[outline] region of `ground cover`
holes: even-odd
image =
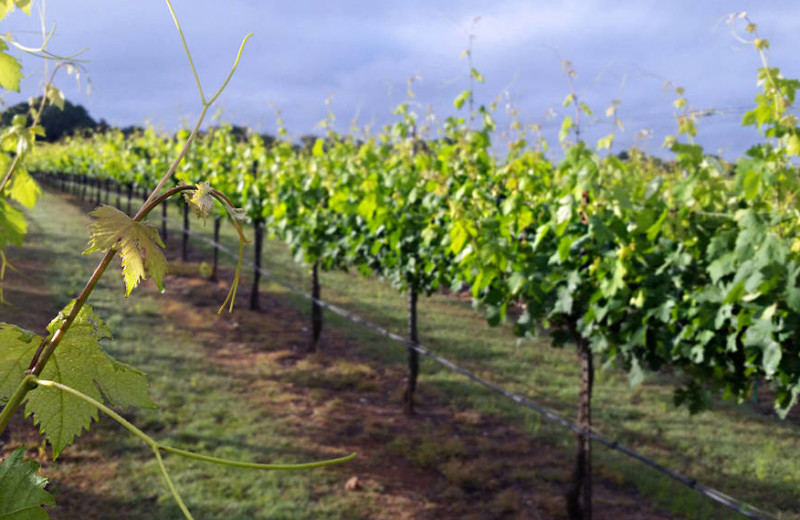
[[[321,355],[308,357],[307,303],[267,283],[261,313],[244,312],[245,290],[236,314],[219,320],[213,313],[224,294],[224,287],[200,280],[198,262],[174,265],[167,293],[160,298],[150,289],[119,304],[122,282],[110,277],[95,299],[95,306],[118,334],[111,353],[151,374],[156,399],[164,409],[130,415],[139,423],[173,443],[226,456],[288,461],[343,454],[352,448],[362,455],[349,467],[304,474],[259,475],[212,471],[194,464],[176,464],[177,480],[202,517],[253,518],[261,511],[268,518],[463,518],[470,512],[477,518],[557,518],[564,513],[560,493],[567,476],[572,437],[430,363],[424,363],[419,416],[408,421],[400,412],[404,350],[340,320],[329,318]],[[798,428],[725,404],[713,412],[691,418],[669,405],[670,374],[655,376],[632,394],[619,374],[611,370],[598,374],[598,427],[606,436],[617,437],[729,492],[748,491],[748,499],[786,514],[796,510]],[[556,352],[541,342],[514,342],[507,329],[490,329],[460,298],[438,296],[422,302],[421,334],[424,341],[476,371],[571,415],[578,381],[571,351]],[[79,508],[96,503],[105,512],[172,518],[177,511],[163,492],[147,452],[106,420],[53,467],[54,485],[63,499],[53,518],[91,518]],[[666,479],[598,450],[601,481],[597,492],[598,518],[659,518],[643,498],[621,482],[635,482],[659,503],[695,517],[730,518],[730,513],[715,508]],[[83,216],[50,195],[34,214],[33,251],[24,260],[25,276],[53,279],[67,267],[54,261],[84,263],[84,271],[94,266],[74,256],[85,241]],[[397,330],[403,330],[405,299],[383,283],[351,275],[331,274],[323,276],[324,295]],[[306,284],[305,271],[292,263],[282,246],[268,246],[267,266],[291,282]],[[53,289],[66,302],[84,277],[70,275]],[[46,295],[40,295],[41,319],[25,324],[37,329],[52,316]],[[80,489],[61,489],[58,474],[79,473]],[[37,302],[36,294],[9,291],[6,298]],[[153,324],[165,326],[168,335],[159,342],[149,329]],[[193,260],[209,259],[208,252],[193,242]],[[346,493],[343,483],[357,476],[356,490]],[[225,493],[229,506],[210,498]],[[175,229],[168,244],[177,251]],[[29,434],[17,427],[15,441]],[[4,310],[2,320],[14,321]]]

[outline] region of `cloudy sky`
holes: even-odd
[[[610,132],[611,122],[603,115],[613,98],[621,101],[618,114],[625,126],[615,145],[615,151],[631,146],[640,130],[652,131],[653,136],[638,143],[655,154],[666,136],[674,132],[673,95],[662,88],[667,80],[686,89],[687,100],[696,109],[715,109],[715,115],[701,119],[698,140],[710,151],[734,158],[758,138],[754,130],[737,128],[757,91],[755,73],[761,62],[752,47],[737,41],[724,21],[729,13],[746,10],[771,45],[770,60],[789,77],[800,77],[800,62],[795,53],[800,44],[800,7],[795,0],[752,2],[732,0],[545,1],[539,0],[384,0],[287,0],[173,0],[206,90],[212,92],[225,77],[243,35],[253,32],[237,73],[219,102],[226,120],[272,134],[275,130],[275,109],[280,109],[291,136],[322,132],[317,124],[327,116],[326,99],[330,98],[337,131],[346,132],[357,115],[359,126],[379,127],[392,121],[393,107],[407,100],[407,78],[415,78],[413,107],[423,115],[429,104],[439,121],[454,113],[452,99],[469,86],[469,65],[460,55],[472,43],[474,65],[487,79],[476,88],[476,104],[487,104],[502,96],[496,116],[500,128],[508,124],[507,107],[516,107],[523,124],[541,123],[552,146],[562,117],[569,112],[560,105],[570,89],[561,62],[570,59],[576,72],[575,86],[579,96],[594,110],[595,116],[583,120],[584,135],[592,141]],[[49,49],[64,55],[88,46],[86,67],[92,83],[91,93],[77,90],[74,80],[62,77],[59,83],[71,101],[85,105],[93,117],[121,126],[149,121],[170,131],[196,116],[200,105],[193,79],[165,2],[157,0],[51,0],[46,7],[47,20],[58,24]],[[23,44],[37,45],[38,20],[17,13],[2,22],[1,32],[15,31]],[[35,92],[43,80],[40,61],[25,59],[24,98]],[[7,95],[6,102],[13,103],[23,98]]]

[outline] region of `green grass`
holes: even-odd
[[[800,428],[733,402],[716,402],[712,410],[693,416],[671,404],[677,376],[669,374],[649,374],[643,384],[632,390],[624,373],[613,365],[597,370],[593,404],[595,428],[603,435],[635,449],[670,468],[785,519],[800,519]],[[490,328],[478,311],[452,297],[437,295],[419,301],[420,342],[474,372],[545,405],[570,418],[576,413],[579,373],[573,349],[552,349],[546,339],[515,339],[509,327]],[[508,400],[495,395],[428,359],[421,367],[421,385],[430,385],[445,394],[456,406],[504,416],[535,436],[563,449],[565,466],[571,464],[573,435]],[[596,472],[617,481],[632,483],[659,505],[690,519],[731,518],[737,515],[675,481],[618,452],[599,446],[595,448]],[[406,299],[386,283],[351,273],[333,272],[322,274],[323,298],[399,333],[406,331]],[[400,345],[335,315],[325,313],[326,325],[350,336],[375,362],[404,363],[406,353]],[[267,241],[264,254],[266,269],[282,280],[303,288],[311,286],[308,267],[295,264],[282,243]],[[268,281],[261,289],[283,294],[297,309],[307,310],[309,302]],[[223,225],[223,243],[232,249],[235,245],[233,233]],[[193,241],[194,250],[207,248],[205,244]],[[199,231],[210,237],[210,228]]]
[[[637,450],[671,468],[786,519],[800,519],[800,428],[728,402],[715,403],[714,410],[693,416],[671,404],[675,377],[668,374],[650,374],[642,385],[631,391],[624,374],[613,366],[597,372],[594,403],[595,427],[600,433]],[[181,445],[244,458],[267,456],[276,461],[308,460],[310,454],[292,449],[292,436],[235,403],[236,385],[201,364],[202,353],[175,327],[165,324],[166,336],[159,342],[148,329],[160,319],[155,302],[136,294],[120,306],[121,281],[115,279],[97,293],[94,302],[117,334],[112,353],[150,373],[156,398],[164,405],[161,412],[136,413],[136,420]],[[517,340],[508,327],[492,328],[466,303],[436,295],[420,301],[420,335],[424,345],[489,379],[573,418],[577,396],[578,368],[573,349],[552,349],[546,340]],[[170,461],[188,502],[199,505],[202,518],[247,517],[257,507],[289,508],[288,512],[266,510],[269,518],[344,517],[356,506],[332,495],[329,474],[259,475],[253,488],[254,474],[218,473],[191,463]],[[565,468],[570,465],[574,439],[568,432],[428,360],[423,360],[421,385],[448,397],[456,407],[501,415],[563,452]],[[597,446],[595,471],[613,481],[633,483],[653,502],[687,518],[732,518],[734,513],[622,454]],[[406,298],[381,281],[338,272],[322,274],[323,298],[398,332],[405,331]],[[176,511],[161,487],[154,467],[144,450],[111,427],[120,451],[134,450],[138,457],[120,466],[120,475],[129,475],[132,481],[110,491],[134,511],[148,511],[155,500],[161,518],[171,517]],[[326,324],[356,341],[364,354],[376,363],[404,363],[406,354],[402,346],[326,312]],[[265,268],[281,279],[301,287],[309,287],[308,269],[293,262],[282,243],[269,242],[265,249]],[[219,488],[234,494],[240,513],[231,513],[208,498]],[[311,304],[272,283],[263,283],[262,290],[278,293],[290,304],[305,312]],[[86,276],[67,275],[58,285],[60,293],[72,297]],[[240,496],[232,487],[264,490],[264,505],[255,506]],[[74,252],[82,249],[85,234],[72,230],[79,237],[63,249],[65,262],[77,262]],[[68,225],[54,218],[48,204],[36,225]],[[235,250],[234,234],[229,226],[223,226],[223,243]],[[207,246],[194,239],[191,248],[211,258]],[[330,374],[330,378],[348,385],[352,374]],[[210,237],[211,225],[204,229],[193,219],[191,227]],[[165,370],[176,363],[180,367],[177,376]],[[170,240],[178,240],[178,229],[171,229]],[[229,419],[226,427],[218,422],[223,415]],[[177,225],[175,207],[169,209]],[[241,291],[250,290],[246,278]],[[221,446],[215,438],[229,439]]]
[[[221,457],[264,462],[293,463],[330,458],[335,454],[321,452],[304,443],[290,424],[263,412],[242,399],[243,390],[259,376],[255,371],[234,379],[220,367],[204,363],[204,350],[176,324],[165,322],[156,299],[139,290],[126,300],[117,264],[105,276],[89,300],[97,313],[106,320],[116,337],[103,346],[117,358],[147,372],[154,401],[161,406],[156,410],[127,411],[125,416],[161,442]],[[372,506],[367,499],[341,492],[342,478],[327,469],[297,472],[262,472],[219,467],[166,455],[173,479],[197,519],[235,519],[360,518]],[[93,507],[88,518],[140,518],[173,519],[182,515],[166,489],[148,448],[106,417],[93,428],[94,436],[78,440],[77,450],[67,450],[55,470],[58,477],[49,485],[58,502],[85,502]],[[31,233],[26,243],[33,255],[50,254],[47,274],[54,297],[53,313],[77,294],[99,260],[98,255],[83,257],[78,254],[85,246],[88,236],[85,227],[89,222],[78,209],[58,197],[46,194],[29,217]],[[106,461],[110,478],[91,490],[80,481],[83,461],[94,464]],[[53,518],[87,518],[74,507],[68,515],[57,507],[52,509]],[[72,473],[77,479],[66,478]]]

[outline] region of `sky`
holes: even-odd
[[[732,0],[545,1],[531,0],[368,0],[311,1],[235,0],[173,0],[206,93],[214,92],[226,76],[243,37],[252,31],[237,72],[218,102],[223,120],[265,133],[276,133],[276,113],[279,109],[290,137],[324,133],[319,124],[330,110],[335,115],[334,130],[347,134],[355,118],[358,126],[377,129],[396,120],[394,108],[405,101],[421,117],[433,112],[438,123],[452,115],[467,116],[453,107],[453,99],[470,85],[470,64],[461,54],[471,47],[473,65],[487,80],[475,86],[475,107],[497,101],[498,149],[502,150],[502,132],[510,125],[509,111],[515,109],[522,124],[539,124],[552,149],[558,150],[557,133],[564,115],[573,115],[561,105],[570,88],[562,63],[573,63],[575,92],[595,113],[581,119],[582,134],[590,144],[612,131],[612,121],[604,115],[612,100],[619,99],[618,115],[625,129],[617,134],[613,152],[636,145],[658,155],[665,136],[675,133],[673,93],[664,89],[666,80],[684,88],[688,103],[695,109],[714,109],[714,115],[699,119],[697,144],[732,160],[760,138],[754,128],[740,128],[741,114],[752,107],[760,58],[752,46],[738,41],[726,23],[728,14],[745,10],[758,27],[760,36],[770,41],[769,60],[789,77],[800,77],[800,63],[794,51],[800,46],[800,7],[795,0],[752,2]],[[87,47],[80,89],[73,78],[62,76],[56,81],[71,102],[85,105],[92,117],[118,126],[151,123],[169,132],[194,120],[201,108],[195,82],[165,2],[154,0],[52,0],[46,4],[46,21],[58,23],[48,49],[63,56]],[[12,32],[22,44],[40,45],[38,14],[28,17],[18,11],[0,23],[0,33]],[[4,101],[10,105],[37,93],[43,81],[42,61],[25,57],[22,95],[7,95]],[[414,99],[407,95],[408,78],[413,78]],[[92,89],[86,92],[88,74]]]

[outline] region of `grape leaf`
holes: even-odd
[[[211,194],[211,188],[208,182],[201,182],[196,185],[198,187],[191,196],[184,192],[185,198],[191,209],[196,216],[205,220],[209,215],[213,209],[214,204],[214,200]]]
[[[23,460],[24,447],[20,447],[11,453],[0,465],[0,518],[4,520],[45,520],[50,517],[40,506],[45,505],[54,505],[55,501],[50,493],[43,489],[49,480],[36,474],[39,468],[39,464],[31,460]]]
[[[27,232],[27,225],[22,212],[12,206],[2,199],[0,199],[0,249],[4,249],[8,243],[21,247],[24,237]]]
[[[161,250],[164,246],[156,228],[151,223],[137,222],[124,213],[111,206],[104,205],[89,213],[98,219],[90,226],[91,234],[90,246],[82,253],[87,254],[97,251],[105,251],[113,247],[118,249],[122,265],[127,297],[140,281],[149,275],[160,290],[163,290],[163,277],[168,267],[166,258]]]
[[[18,386],[24,377],[25,373],[42,338],[31,332],[10,324],[0,323],[0,402],[7,400]]]
[[[103,400],[104,394],[112,404],[123,406],[137,406],[154,407],[147,395],[147,382],[144,374],[114,360],[99,347],[99,340],[111,337],[111,332],[103,321],[95,315],[91,307],[86,305],[80,311],[42,372],[41,378],[56,381],[75,389],[99,401]],[[35,422],[52,446],[54,458],[98,417],[97,409],[85,401],[54,388],[41,386],[30,392],[25,409],[26,416],[33,414]],[[72,308],[72,302],[48,325],[48,330],[52,335],[62,323],[64,315]]]
[[[5,52],[9,46],[4,42],[0,41],[0,87],[17,92],[20,90],[19,85],[22,78],[22,66],[19,60],[13,56]],[[0,2],[0,18],[2,15],[2,2]]]
[[[41,189],[24,168],[17,166],[13,174],[9,189],[9,196],[26,208],[31,209],[35,206],[36,202],[41,194]]]
[[[23,11],[28,15],[30,15],[31,5],[31,0],[0,0],[0,21],[4,18],[9,14],[14,11],[15,7]]]

